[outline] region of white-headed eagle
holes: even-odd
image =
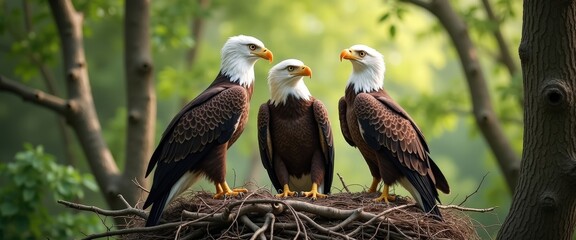
[[[404,109],[394,101],[382,87],[384,78],[385,67],[383,57],[379,52],[365,45],[354,45],[348,49],[344,49],[340,55],[340,59],[346,59],[351,61],[353,70],[346,87],[345,94],[339,101],[339,115],[342,133],[345,139],[350,145],[358,148],[368,165],[373,179],[369,192],[375,192],[380,181],[384,181],[384,188],[380,197],[373,200],[386,202],[395,200],[394,196],[389,195],[389,186],[397,182],[409,191],[416,201],[425,212],[429,212],[439,219],[443,219],[435,201],[439,202],[437,188],[445,193],[449,193],[449,185],[444,176],[429,154],[429,149],[422,133],[416,124]]]
[[[294,196],[297,191],[306,191],[302,194],[313,199],[323,198],[330,192],[333,176],[334,159],[333,138],[326,108],[320,101],[312,97],[304,82],[303,77],[312,75],[311,69],[300,61],[295,59],[288,59],[277,64],[269,71],[268,82],[271,97],[269,101],[261,105],[258,116],[258,136],[261,159],[275,188],[279,193],[275,197],[283,197]]]
[[[146,177],[155,169],[152,187],[143,207],[144,209],[152,205],[146,226],[152,226],[158,224],[164,208],[177,196],[190,187],[199,177],[204,176],[215,184],[216,190],[215,198],[220,198],[226,196],[235,196],[248,190],[244,189],[231,189],[225,181],[226,169],[226,156],[227,150],[238,138],[241,134],[247,121],[249,110],[249,102],[253,93],[254,71],[254,66],[257,60],[261,58],[272,61],[273,55],[260,40],[249,36],[240,35],[229,38],[221,50],[221,69],[212,84],[184,107],[172,120],[164,132],[158,145],[151,158],[146,173]]]

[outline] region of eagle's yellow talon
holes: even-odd
[[[248,192],[248,190],[244,188],[230,189],[230,188],[226,182],[222,182],[224,183],[217,183],[216,186],[216,194],[212,197],[215,199],[226,198],[233,197],[242,196],[243,194]]]
[[[392,194],[389,194],[389,186],[385,184],[384,187],[383,191],[380,197],[373,199],[374,202],[380,202],[384,201],[387,204],[389,204],[390,201],[394,201],[396,200],[396,196]]]
[[[313,183],[312,185],[312,189],[308,192],[303,192],[303,196],[311,198],[312,200],[316,200],[319,198],[327,198],[327,195],[319,193],[318,191],[318,187],[316,183]]]
[[[290,191],[288,184],[285,184],[283,188],[283,192],[275,195],[276,198],[283,198],[292,197],[296,195],[297,193],[293,191]]]

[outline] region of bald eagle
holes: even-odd
[[[331,129],[326,108],[320,101],[312,97],[304,82],[303,77],[312,75],[311,69],[302,62],[295,59],[288,59],[277,64],[269,71],[268,82],[271,97],[269,101],[261,105],[258,116],[258,136],[261,159],[276,190],[281,192],[275,196],[283,198],[295,195],[296,191],[307,191],[302,194],[313,199],[324,198],[330,191],[333,176],[334,158],[333,142]]]
[[[430,156],[428,146],[422,133],[416,124],[404,109],[394,101],[382,87],[384,78],[385,67],[383,57],[379,52],[365,45],[355,45],[342,51],[339,59],[346,59],[351,61],[353,69],[345,90],[345,96],[339,100],[339,115],[342,133],[345,139],[350,145],[358,148],[367,163],[373,179],[369,192],[375,192],[380,181],[384,181],[384,188],[380,197],[373,201],[392,201],[396,198],[389,194],[389,186],[397,182],[409,191],[419,205],[425,212],[429,212],[438,219],[442,219],[441,214],[436,205],[436,200],[439,201],[437,189],[449,194],[449,187],[447,181],[442,173]]]
[[[226,169],[226,156],[227,150],[241,135],[248,117],[249,109],[249,102],[253,93],[254,69],[255,62],[261,58],[272,61],[273,55],[260,40],[249,36],[240,35],[229,38],[222,48],[220,72],[210,86],[185,106],[172,120],[164,132],[160,141],[150,160],[146,173],[146,177],[155,169],[152,187],[143,207],[144,209],[153,205],[145,226],[152,226],[158,224],[161,215],[166,205],[192,185],[200,176],[204,176],[215,184],[216,190],[215,198],[220,198],[226,196],[235,196],[248,190],[244,189],[231,189],[225,181]]]

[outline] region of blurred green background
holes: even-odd
[[[498,206],[494,213],[472,214],[481,236],[488,239],[494,237],[509,208],[510,196],[494,158],[474,122],[468,90],[458,57],[443,29],[432,15],[410,4],[393,1],[359,0],[277,1],[209,1],[209,7],[199,10],[197,1],[174,0],[170,1],[152,1],[151,28],[155,80],[158,94],[157,141],[170,120],[184,104],[206,88],[218,73],[221,47],[228,37],[241,34],[257,37],[274,53],[274,64],[260,61],[255,66],[256,81],[249,123],[242,136],[228,154],[228,183],[238,186],[250,181],[269,189],[271,184],[259,160],[256,132],[256,118],[259,105],[269,98],[266,78],[268,70],[276,63],[288,58],[298,58],[313,69],[313,78],[305,80],[312,94],[326,105],[330,113],[335,143],[335,172],[340,174],[353,191],[361,191],[372,182],[366,165],[359,152],[344,141],[339,128],[337,102],[342,95],[351,70],[351,63],[339,61],[338,56],[341,50],[355,44],[366,44],[378,50],[384,55],[387,69],[383,86],[412,116],[427,138],[433,157],[451,184],[451,194],[439,196],[444,204],[457,204],[478,188],[483,176],[488,175],[477,192],[468,198],[464,206],[480,208]],[[73,1],[77,10],[84,12],[85,49],[93,94],[106,140],[117,161],[124,160],[125,121],[125,85],[123,63],[123,1]],[[56,79],[58,92],[65,93],[58,36],[48,5],[42,1],[29,1],[35,31],[26,33],[21,0],[0,0],[3,11],[0,15],[0,74],[40,89],[45,89],[41,76],[28,56],[34,54],[49,67],[50,74]],[[518,76],[511,77],[495,59],[498,50],[491,34],[494,24],[488,21],[477,0],[453,0],[452,4],[468,24],[487,78],[493,103],[509,137],[520,156],[522,145],[522,110],[517,103],[521,95]],[[0,93],[0,161],[11,162],[25,143],[44,146],[44,151],[55,156],[56,161],[64,164],[66,155],[55,114],[7,93]],[[500,26],[515,56],[521,32],[521,2],[499,0],[492,3],[501,17]],[[190,24],[195,17],[203,19],[204,29],[197,42],[191,35]],[[89,173],[81,149],[74,143],[75,166],[83,173]],[[88,192],[82,203],[106,207],[98,192]],[[193,64],[189,66],[186,56],[191,47],[199,48]],[[214,192],[213,184],[203,181],[193,188]],[[343,187],[335,175],[332,193],[340,192]],[[54,211],[61,211],[64,207],[45,202]],[[400,195],[409,195],[401,186],[393,189]]]

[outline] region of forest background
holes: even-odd
[[[345,142],[340,132],[337,107],[352,66],[337,59],[341,50],[355,44],[367,44],[383,53],[387,68],[384,87],[412,116],[427,137],[432,156],[451,184],[451,194],[439,196],[443,203],[459,203],[466,199],[465,205],[480,208],[498,206],[493,213],[470,214],[477,222],[478,232],[484,238],[493,238],[509,209],[511,192],[486,139],[477,126],[469,90],[459,57],[443,27],[432,14],[406,1],[343,0],[339,1],[210,1],[206,0],[192,1],[151,1],[150,28],[154,79],[158,104],[154,147],[168,123],[184,104],[206,88],[217,74],[220,62],[220,48],[229,36],[243,34],[258,37],[274,54],[274,64],[259,61],[255,66],[256,81],[249,122],[245,132],[229,153],[227,181],[237,187],[249,181],[270,190],[270,182],[260,162],[256,134],[257,107],[269,98],[266,78],[269,68],[283,59],[298,58],[313,69],[313,78],[305,80],[312,94],[327,106],[332,124],[335,144],[335,172],[341,175],[352,191],[363,191],[371,181],[366,164],[357,151]],[[94,100],[106,142],[119,166],[124,166],[126,139],[126,85],[124,79],[123,1],[74,1],[75,8],[84,14],[83,30],[86,59]],[[517,48],[521,31],[521,2],[502,0],[491,1],[496,19],[491,19],[481,1],[450,0],[456,12],[465,20],[485,77],[494,111],[516,155],[520,156],[522,145],[522,109],[521,76],[500,61],[501,46],[494,34],[496,29],[503,35],[514,65],[518,66]],[[0,74],[32,87],[46,89],[46,78],[63,79],[61,53],[57,30],[48,5],[42,1],[0,1],[3,11],[0,15]],[[72,166],[81,173],[82,184],[90,188],[80,202],[104,207],[106,203],[94,185],[83,151],[72,133],[63,134],[59,118],[52,112],[25,102],[10,94],[0,94],[0,162],[13,162],[17,152],[35,152],[30,148],[24,149],[23,145],[40,146],[60,164]],[[69,211],[49,198],[39,197],[49,213]],[[64,81],[56,80],[53,86],[54,92],[65,93]],[[81,229],[84,233],[100,230],[101,222],[90,220],[93,227]],[[203,181],[193,189],[213,191],[213,185]],[[332,192],[341,192],[342,184],[335,179]],[[409,195],[400,186],[393,189],[399,195]]]

